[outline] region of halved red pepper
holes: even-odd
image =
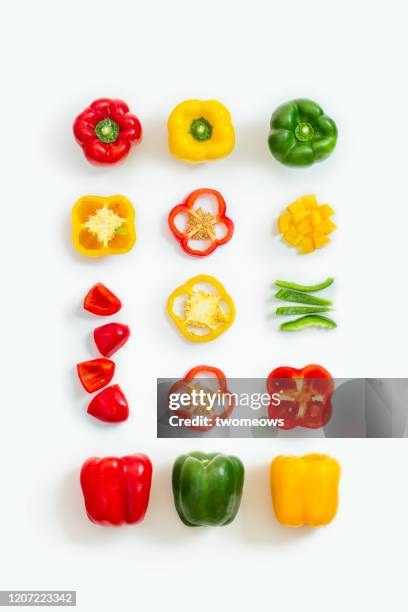
[[[84,299],[84,309],[96,315],[103,316],[108,316],[117,313],[123,305],[117,296],[101,283],[97,283],[89,290]]]
[[[191,369],[184,377],[173,384],[169,392],[169,396],[173,393],[177,394],[181,393],[190,393],[194,388],[198,391],[203,388],[205,392],[212,393],[216,393],[219,391],[221,396],[226,393],[224,398],[227,404],[223,412],[217,414],[214,409],[209,410],[206,405],[192,406],[190,410],[186,408],[177,409],[174,413],[180,417],[189,419],[195,416],[206,416],[208,425],[190,425],[191,429],[198,431],[207,431],[213,428],[216,423],[216,418],[224,419],[229,417],[235,406],[235,398],[229,391],[225,374],[219,369],[213,366],[200,365]],[[204,387],[203,382],[206,374],[217,380],[218,389]],[[194,382],[198,380],[201,382]]]
[[[105,389],[96,395],[91,401],[86,412],[91,415],[100,420],[106,422],[121,422],[127,420],[129,412],[128,402],[119,385],[115,384]]]
[[[100,353],[106,357],[110,357],[126,343],[130,335],[130,329],[127,325],[119,323],[108,323],[108,324],[95,328],[94,333],[94,341]]]
[[[77,368],[78,376],[82,385],[88,393],[92,393],[106,386],[113,378],[115,370],[115,364],[112,360],[104,358],[95,359],[83,362],[77,364]]]
[[[334,384],[331,374],[320,365],[308,365],[301,369],[285,366],[274,369],[269,375],[267,381],[267,388],[269,395],[278,394],[280,399],[280,405],[274,405],[272,399],[268,409],[269,418],[283,419],[285,424],[280,427],[284,429],[291,429],[298,426],[309,428],[320,428],[327,424],[331,417],[332,411],[332,397],[334,390]]]
[[[173,234],[180,243],[185,252],[191,255],[200,256],[206,256],[213,252],[218,246],[225,244],[231,239],[234,231],[234,225],[231,219],[226,216],[226,204],[222,194],[213,189],[202,188],[194,191],[188,196],[184,202],[174,207],[169,213],[168,222],[170,228]],[[207,211],[198,205],[198,199],[204,196],[214,196],[217,202],[217,211],[214,213]],[[180,216],[185,216],[185,228],[181,231],[176,224],[176,218]],[[224,234],[221,238],[217,238],[216,227],[222,225],[226,229]],[[195,248],[191,243],[194,242],[201,242],[203,249]]]
[[[136,454],[120,457],[89,458],[83,465],[80,474],[80,481],[88,517],[93,522],[100,525],[118,527],[126,523],[131,524],[139,523],[144,518],[149,502],[152,474],[152,465],[150,459],[145,454]]]

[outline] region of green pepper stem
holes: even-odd
[[[193,138],[199,141],[205,141],[211,138],[213,129],[210,123],[204,118],[200,117],[193,120],[190,126],[189,131]]]
[[[94,129],[95,133],[99,140],[105,143],[111,143],[116,141],[118,137],[119,133],[119,126],[116,122],[109,118],[106,118],[98,123]]]
[[[296,126],[295,131],[295,135],[298,141],[302,142],[306,142],[311,141],[314,135],[314,131],[313,127],[310,123],[306,122],[301,122]]]

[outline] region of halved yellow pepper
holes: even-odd
[[[203,162],[227,156],[235,146],[235,134],[230,113],[224,105],[216,100],[201,101],[197,100],[187,100],[175,106],[168,119],[168,142],[171,153],[176,157],[185,161],[194,162]]]
[[[131,250],[135,243],[136,237],[134,224],[135,212],[131,203],[125,196],[117,195],[104,197],[91,195],[81,197],[72,208],[72,238],[75,249],[82,254],[91,257],[97,257],[105,255],[122,254]]]
[[[274,510],[277,520],[284,525],[294,527],[305,525],[317,527],[330,523],[336,515],[338,504],[338,487],[340,476],[340,465],[336,460],[327,455],[319,454],[311,454],[303,456],[278,456],[272,461],[270,474],[272,499]]]
[[[231,297],[220,282],[211,275],[199,275],[192,278],[172,292],[167,302],[167,311],[185,338],[194,342],[204,342],[213,340],[223,333],[231,326],[235,317],[235,306]],[[178,299],[182,302],[179,306],[179,313],[175,310]],[[198,288],[198,285],[204,285],[205,288]],[[206,288],[212,288],[215,291],[210,291]],[[197,331],[202,330],[202,335]]]

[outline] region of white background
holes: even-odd
[[[274,366],[321,363],[335,376],[407,376],[406,349],[407,149],[406,6],[404,2],[253,1],[248,3],[204,2],[14,1],[2,10],[1,56],[3,60],[1,109],[2,205],[2,341],[0,547],[0,589],[77,589],[79,610],[89,612],[167,610],[181,612],[215,609],[339,612],[346,608],[406,611],[406,568],[408,493],[406,440],[155,440],[155,377],[179,376],[200,362],[215,364],[231,376],[265,377]],[[189,529],[180,523],[173,506],[169,476],[176,455],[195,448],[235,453],[244,461],[247,472],[242,508],[234,524],[222,529]],[[285,529],[274,522],[269,495],[268,464],[277,453],[327,452],[339,459],[343,467],[339,514],[331,526],[318,531]],[[121,297],[125,306],[116,318],[132,326],[132,340],[117,355],[117,378],[131,403],[132,418],[117,427],[103,426],[85,414],[88,398],[76,379],[75,364],[96,354],[88,335],[102,321],[81,311],[81,302],[90,285],[101,280]],[[148,452],[155,468],[148,516],[141,525],[113,530],[92,525],[85,516],[78,478],[81,463],[90,455]],[[309,169],[287,169],[273,160],[266,146],[270,114],[281,102],[301,95],[317,100],[339,125],[338,147],[330,159]],[[166,118],[173,107],[183,99],[218,98],[230,109],[236,130],[237,146],[227,159],[192,168],[172,158],[167,149]],[[75,254],[70,242],[70,209],[83,194],[119,194],[129,196],[136,209],[137,244],[130,254],[95,261]],[[74,116],[99,96],[122,97],[143,122],[145,138],[121,167],[95,168],[85,160],[71,133]],[[164,313],[167,296],[180,283],[198,273],[215,274],[237,302],[236,324],[215,342],[201,345],[185,343]],[[185,257],[165,226],[168,211],[193,189],[206,186],[221,190],[237,228],[233,240],[204,261]],[[336,331],[282,335],[272,317],[271,283],[276,277],[316,282],[335,275]],[[273,236],[273,222],[284,206],[303,193],[314,193],[335,208],[338,228],[330,247],[305,257],[298,256]]]

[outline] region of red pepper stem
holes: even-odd
[[[112,143],[116,141],[118,137],[119,133],[119,126],[116,122],[109,118],[106,118],[99,122],[96,126],[94,131],[99,140],[105,143]]]

